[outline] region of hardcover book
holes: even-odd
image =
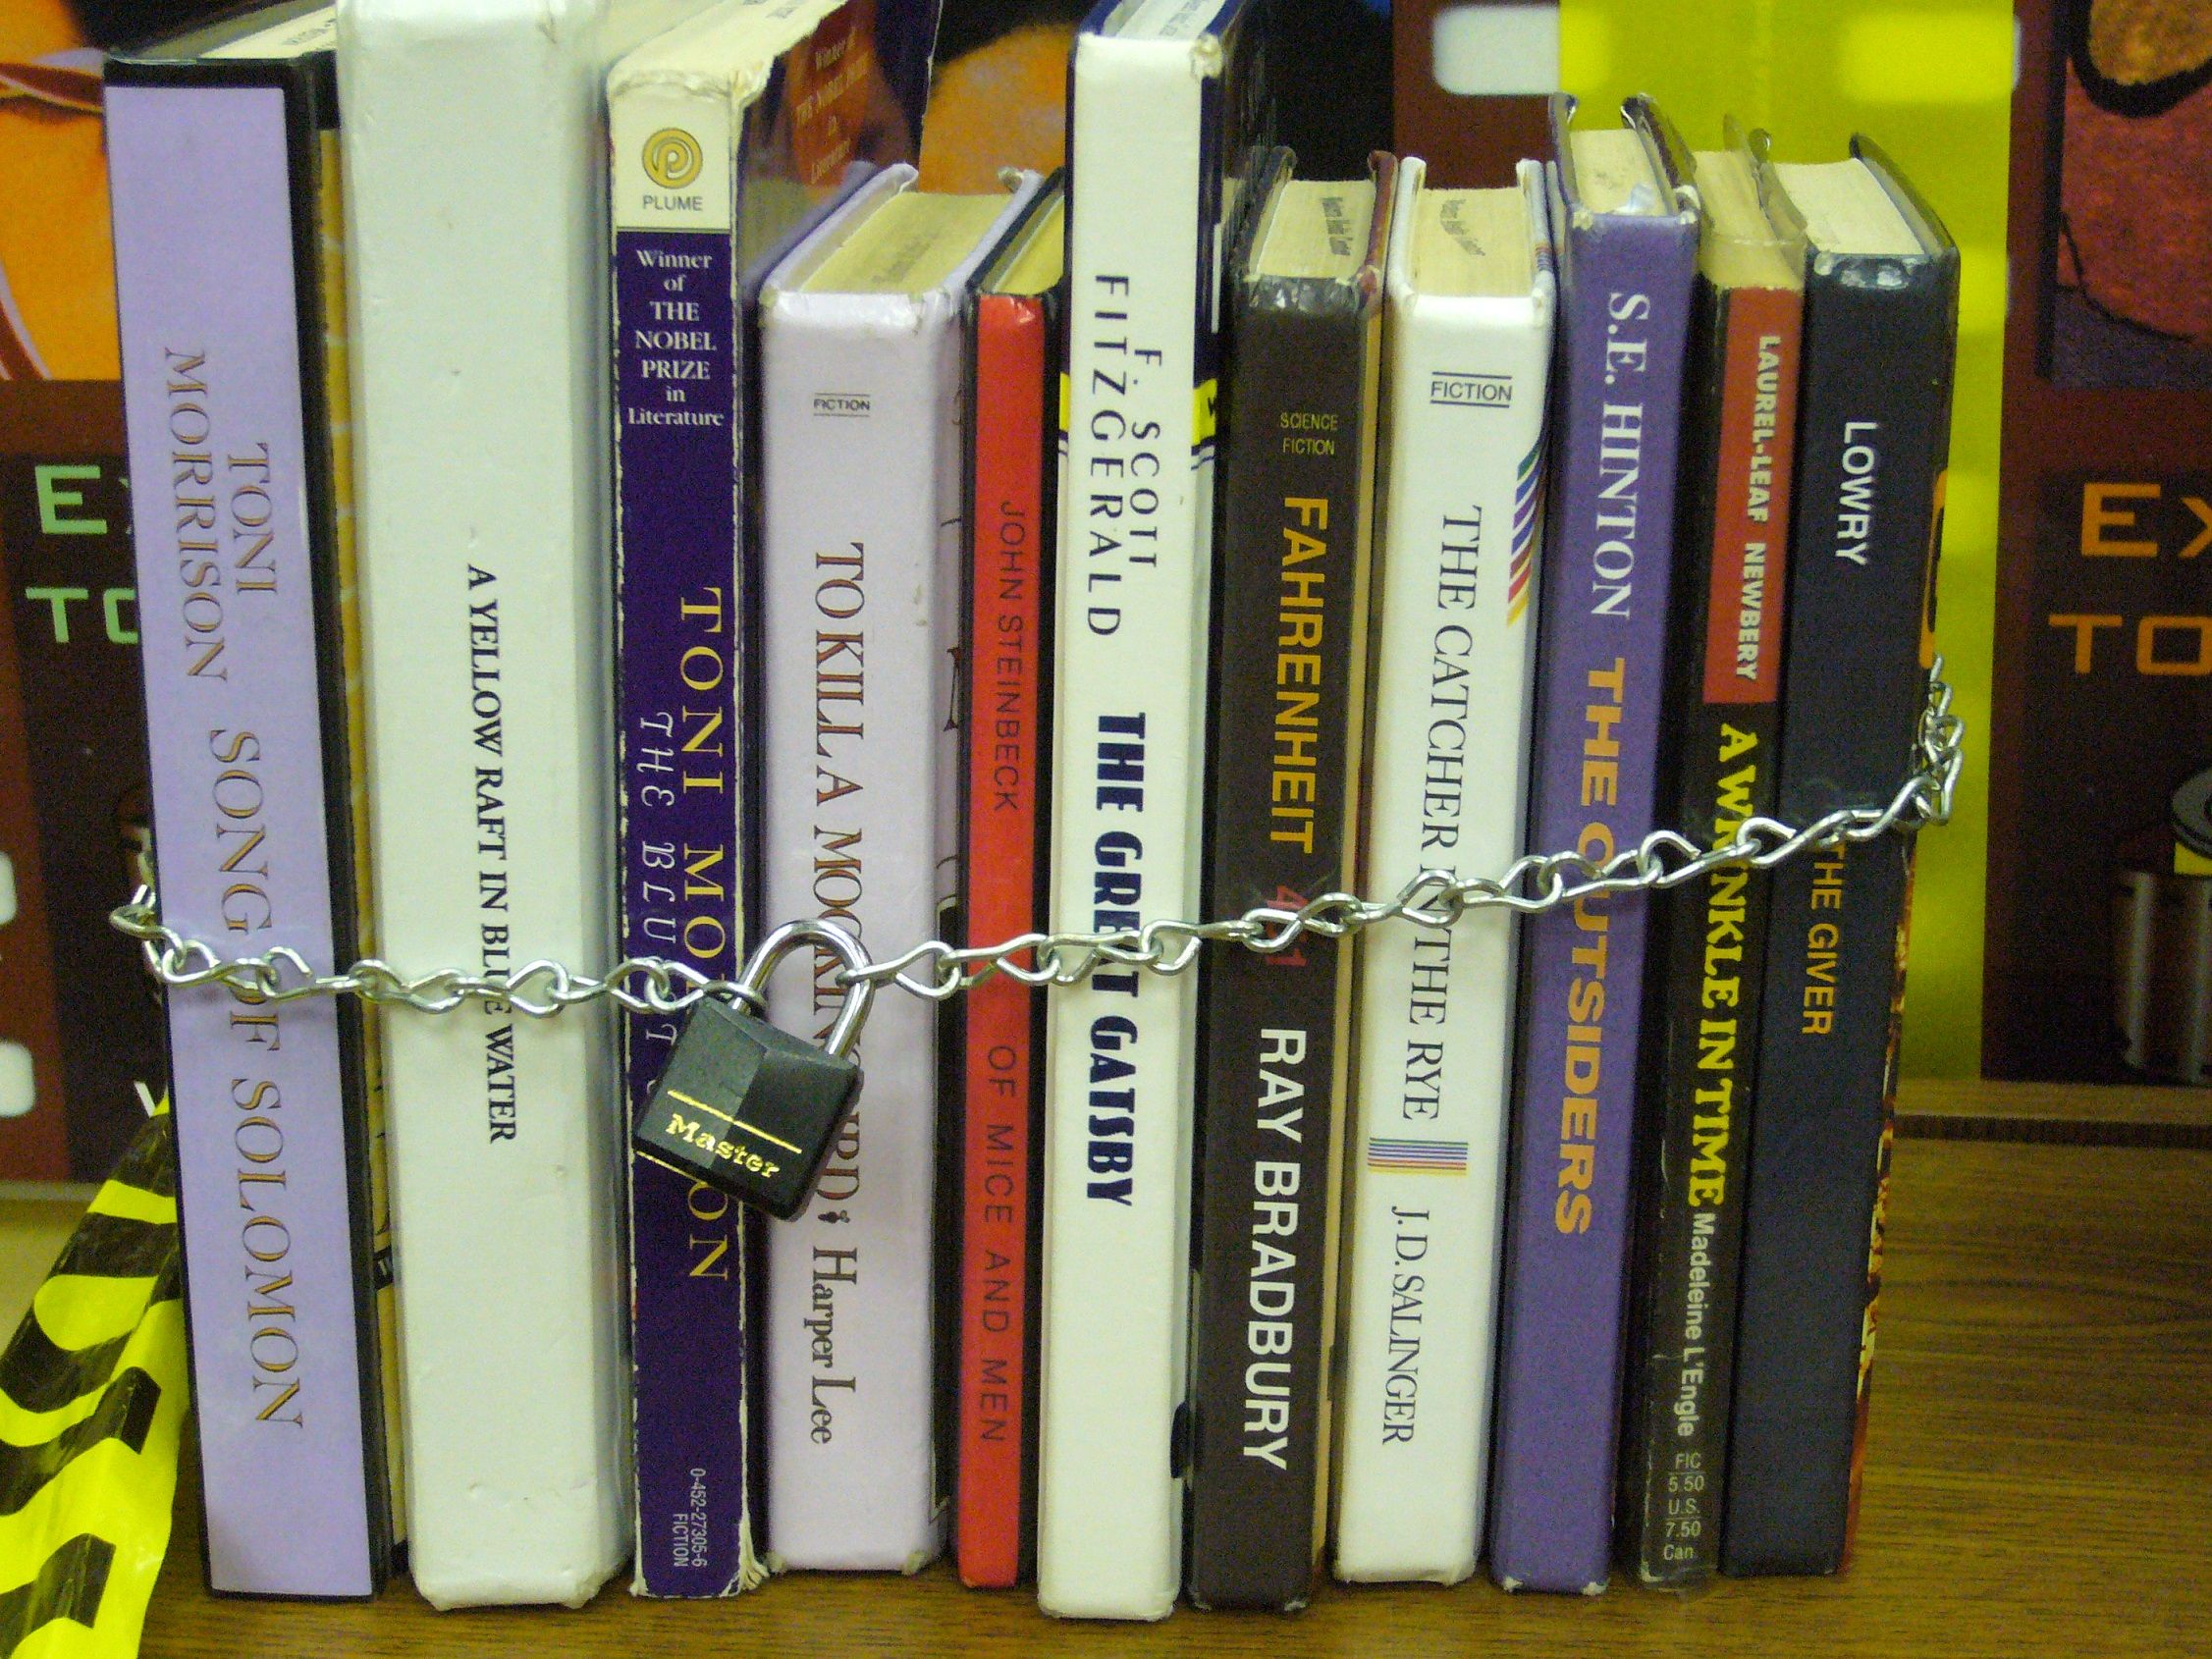
[[[620,52],[696,8],[684,0],[580,0],[551,10],[525,0],[349,0],[338,15],[356,348],[355,401],[371,768],[374,870],[385,952],[412,970],[511,971],[537,960],[595,965],[614,960],[609,645],[608,156],[603,78]],[[385,1027],[411,1498],[411,1576],[432,1604],[587,1600],[630,1553],[626,1370],[621,1359],[620,1121],[612,1024],[589,1005],[539,1021],[497,999]]]
[[[913,168],[897,164],[875,176],[771,273],[760,296],[765,533],[760,573],[765,663],[763,849],[768,912],[839,922],[885,951],[935,936],[939,912],[941,747],[949,742],[961,579],[965,289],[975,265],[1021,213],[1038,181],[1024,174],[1010,194],[937,197],[912,190]],[[806,1212],[776,1232],[770,1248],[768,1305],[769,1538],[778,1566],[916,1571],[941,1547],[941,1492],[934,1454],[933,1202],[936,1191],[937,1008],[922,999],[895,994],[879,1004],[859,1042],[866,1090],[841,1128]],[[823,1041],[845,993],[820,969],[771,987],[770,1019]]]
[[[1355,889],[1368,661],[1369,577],[1383,289],[1395,162],[1379,157],[1368,180],[1295,181],[1281,149],[1258,175],[1227,274],[1221,518],[1216,547],[1216,614],[1205,912],[1213,917]],[[1334,1339],[1341,1119],[1350,1066],[1351,943],[1310,935],[1272,955],[1225,948],[1204,964],[1201,985],[1188,1589],[1199,1606],[1297,1608],[1308,1600],[1325,1534],[1329,1416],[1327,1361]]]
[[[1045,910],[1045,733],[1049,728],[1052,530],[1055,510],[1059,320],[1064,255],[1064,193],[1048,187],[973,282],[968,324],[966,523],[962,912],[969,943],[989,944],[1036,931]],[[963,1583],[1010,1586],[1033,1568],[1035,1543],[1036,1396],[1044,994],[1001,975],[975,985],[963,998],[964,1038],[956,1057],[961,1121],[955,1557]]]
[[[615,335],[617,781],[623,954],[671,956],[709,978],[729,978],[742,962],[757,902],[755,701],[742,690],[754,669],[747,622],[756,601],[742,550],[748,513],[749,297],[775,259],[863,163],[857,148],[886,98],[871,9],[839,0],[728,0],[628,54],[610,72]],[[633,1150],[629,1159],[630,1314],[637,1540],[632,1588],[646,1595],[728,1595],[765,1577],[755,1503],[756,1335],[750,1327],[765,1257],[762,1220],[728,1197]],[[641,1111],[683,1025],[682,1015],[630,1015],[621,1025],[627,1110]]]
[[[1733,1414],[1720,1562],[1729,1574],[1835,1572],[1847,1552],[1864,1425],[1913,854],[1911,839],[1891,837],[1820,850],[1774,871],[1757,1080],[1762,1106],[1752,1121]],[[1934,557],[1944,492],[1957,319],[1958,252],[1943,228],[1875,147],[1861,138],[1847,162],[1773,166],[1775,196],[1799,222],[1807,245],[1777,817],[1802,826],[1841,807],[1886,805],[1909,773],[1932,658]]]
[[[1754,1104],[1770,875],[1739,864],[1673,890],[1653,904],[1651,956],[1660,966],[1647,1013],[1653,1060],[1639,1107],[1641,1144],[1618,1521],[1622,1556],[1645,1583],[1686,1585],[1715,1572],[1724,1478],[1748,1136]],[[1772,816],[1803,292],[1803,248],[1775,227],[1763,204],[1750,147],[1697,153],[1696,176],[1703,210],[1685,401],[1672,698],[1678,750],[1660,782],[1671,825],[1713,846],[1732,841],[1746,818]]]
[[[349,687],[353,621],[333,8],[289,0],[109,59],[107,122],[129,460],[140,486],[135,522],[157,857],[167,925],[254,951],[284,944],[325,974],[359,957],[367,889],[357,878],[358,730]],[[373,1595],[392,1561],[394,1495],[387,1474],[384,1322],[390,1317],[389,1235],[380,1237],[370,1170],[383,1156],[363,1008],[351,998],[253,1004],[211,988],[169,996],[170,1055],[209,1587],[222,1592],[305,1596]]]
[[[1492,877],[1524,852],[1547,397],[1556,281],[1541,165],[1524,163],[1516,189],[1430,189],[1421,159],[1401,163],[1389,251],[1384,488],[1369,765],[1359,860],[1368,889],[1390,892],[1423,868]],[[1360,940],[1343,1327],[1338,1404],[1334,1571],[1341,1579],[1461,1581],[1475,1571],[1485,1494],[1517,973],[1513,912],[1483,907],[1444,929],[1379,928]]]
[[[1630,100],[1620,129],[1571,131],[1572,99],[1553,103],[1552,215],[1560,250],[1561,306],[1554,511],[1547,522],[1529,834],[1536,851],[1574,849],[1595,863],[1634,845],[1655,826],[1683,355],[1697,247],[1698,203],[1686,161],[1646,99]],[[1590,900],[1532,919],[1522,934],[1523,984],[1491,1502],[1490,1572],[1506,1587],[1588,1592],[1603,1587],[1609,1564],[1646,914],[1641,895]]]
[[[1267,125],[1258,66],[1267,0],[1104,0],[1079,31],[1071,65],[1066,508],[1059,524],[1051,915],[1055,929],[1113,930],[1195,913],[1201,889],[1217,274],[1248,152]],[[1193,980],[1108,966],[1051,997],[1048,1018],[1038,1595],[1046,1612],[1066,1616],[1161,1618],[1171,1609],[1181,1578],[1195,1013]]]
[[[2020,0],[2020,67],[2013,93],[2004,404],[1981,1032],[1983,1071],[1994,1078],[2212,1085],[2212,39],[2190,0],[2092,5],[2089,0]],[[1946,198],[1963,239],[1965,204]]]

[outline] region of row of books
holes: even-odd
[[[843,0],[575,7],[287,0],[113,60],[107,97],[162,904],[170,925],[230,947],[523,977],[513,996],[441,1013],[176,994],[169,1010],[211,1584],[246,1593],[368,1594],[405,1547],[434,1604],[585,1600],[632,1554],[640,1594],[728,1595],[782,1568],[913,1570],[950,1542],[970,1583],[1035,1581],[1048,1612],[1106,1618],[1304,1602],[1324,1551],[1345,1579],[1466,1579],[1585,1592],[1620,1554],[1648,1581],[1838,1566],[1854,1491],[1911,846],[1892,839],[1641,897],[1206,953],[1176,977],[1112,964],[1047,993],[996,976],[946,1003],[882,992],[858,1044],[868,1082],[796,1219],[773,1225],[730,1194],[785,1146],[706,1086],[622,1147],[692,1037],[678,1014],[533,1016],[571,968],[649,956],[726,980],[770,925],[820,917],[874,950],[1265,911],[1567,847],[1598,861],[1665,823],[1720,844],[1746,817],[1885,801],[1903,777],[1922,699],[1955,311],[1956,250],[1879,152],[1791,166],[1745,139],[1693,155],[1646,101],[1606,128],[1555,111],[1553,154],[1505,190],[1431,189],[1416,157],[1312,182],[1269,143],[1267,0],[1124,0],[1094,13],[1072,53],[1069,175],[964,197],[915,188],[912,120],[883,75],[896,9]],[[769,1018],[826,1043],[847,999],[830,953],[771,984]]]

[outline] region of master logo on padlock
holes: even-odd
[[[825,1158],[861,1087],[861,1069],[852,1052],[874,995],[873,982],[847,978],[844,1002],[826,1045],[817,1047],[722,999],[708,998],[695,1004],[663,1073],[631,1132],[638,1154],[788,1221],[802,1210],[815,1189]],[[867,956],[849,934],[822,921],[804,920],[779,927],[756,948],[736,985],[753,1005],[762,1007],[766,984],[782,957],[800,946],[826,949],[840,958],[847,975],[867,966]]]

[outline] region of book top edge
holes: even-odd
[[[635,85],[650,83],[693,96],[721,98],[736,104],[750,103],[766,84],[775,64],[846,4],[844,0],[726,0],[653,36],[617,61],[608,74],[609,95],[616,96]]]
[[[1080,26],[1080,37],[1137,44],[1187,45],[1222,34],[1235,24],[1249,0],[1100,0]]]

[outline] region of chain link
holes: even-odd
[[[1268,955],[1288,949],[1307,934],[1339,938],[1393,920],[1447,929],[1470,909],[1497,907],[1532,916],[1590,897],[1679,887],[1728,865],[1770,868],[1811,849],[1948,824],[1964,756],[1965,727],[1938,660],[1931,670],[1908,776],[1885,806],[1841,808],[1799,828],[1764,817],[1746,818],[1727,841],[1703,847],[1674,830],[1658,830],[1600,862],[1571,851],[1523,856],[1501,878],[1459,877],[1447,869],[1423,869],[1385,901],[1331,891],[1293,909],[1261,905],[1237,917],[1200,923],[1161,918],[1119,932],[1028,933],[989,945],[962,947],[932,939],[883,961],[866,958],[836,976],[942,1001],[997,973],[1030,986],[1077,984],[1101,966],[1132,967],[1170,977],[1188,970],[1209,942],[1225,942]],[[362,959],[341,974],[319,974],[290,946],[231,958],[162,923],[154,888],[143,886],[109,918],[115,928],[140,944],[149,972],[173,990],[216,985],[254,1004],[342,994],[437,1015],[473,998],[538,1018],[602,998],[635,1013],[676,1013],[709,996],[739,1002],[764,1013],[763,997],[750,986],[765,979],[767,961],[750,961],[737,980],[714,979],[683,963],[656,957],[628,957],[598,978],[541,958],[501,974],[444,969],[410,979],[377,958]]]

